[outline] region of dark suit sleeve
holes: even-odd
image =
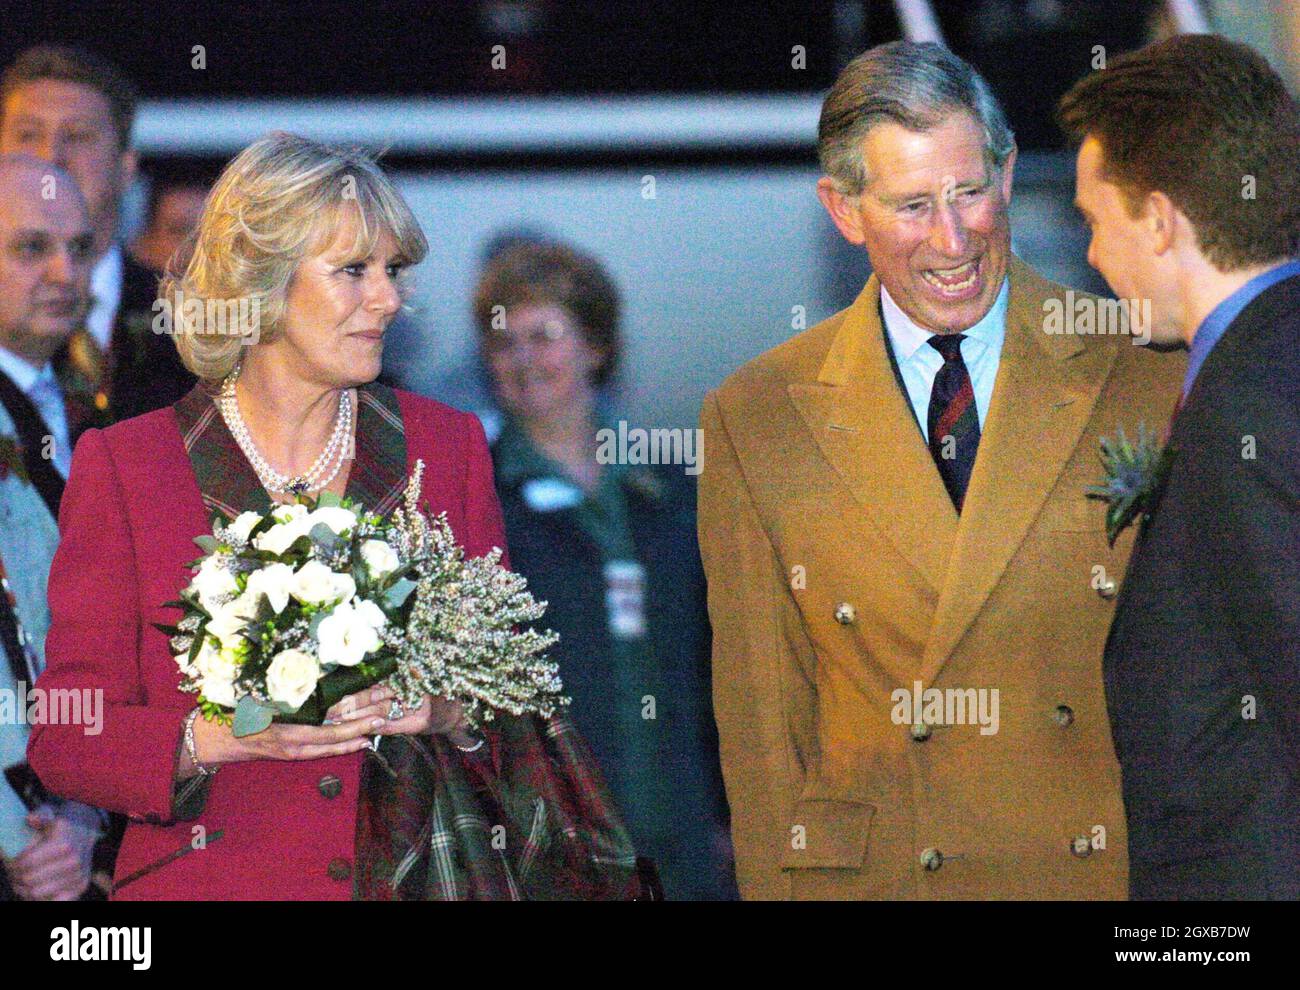
[[[1204,493],[1204,520],[1217,531],[1216,552],[1221,556],[1219,566],[1211,568],[1217,577],[1216,600],[1223,602],[1238,643],[1253,668],[1245,672],[1258,692],[1259,719],[1276,727],[1295,761],[1300,767],[1300,461],[1294,448],[1300,433],[1300,403],[1293,385],[1288,392],[1250,386],[1231,398],[1222,427],[1211,441],[1222,445],[1221,469],[1210,474],[1210,490]],[[1253,457],[1247,456],[1251,439],[1254,444]]]
[[[168,819],[172,809],[172,787],[184,713],[148,705],[139,673],[141,624],[137,573],[125,495],[102,432],[91,429],[78,443],[60,511],[61,541],[53,561],[48,584],[51,624],[46,643],[47,668],[37,683],[41,690],[89,692],[101,717],[98,723],[33,725],[28,750],[29,762],[49,790],[61,796],[122,813]]]

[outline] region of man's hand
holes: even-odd
[[[47,805],[31,813],[27,819],[27,825],[37,833],[36,837],[20,855],[4,864],[15,894],[22,900],[71,901],[81,896],[90,884],[93,849],[99,835],[95,831],[63,818],[56,817]]]

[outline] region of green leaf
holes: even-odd
[[[335,533],[326,523],[315,523],[308,534],[313,542],[320,546],[328,552],[332,552],[340,548],[346,541]]]
[[[206,629],[207,621],[201,622],[195,633],[193,641],[190,649],[188,652],[188,663],[193,664],[199,653],[206,637]]]
[[[417,586],[416,582],[403,577],[384,592],[383,601],[385,606],[394,610],[400,609]]]
[[[342,507],[343,499],[335,493],[330,491],[322,491],[319,496],[317,502],[317,507]]]
[[[215,553],[219,544],[216,538],[210,535],[201,535],[193,538],[193,542],[201,548],[207,556]]]
[[[259,733],[270,726],[274,717],[278,712],[277,708],[264,704],[249,694],[239,700],[235,710],[232,730],[235,737],[242,737]]]

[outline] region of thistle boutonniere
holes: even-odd
[[[21,448],[14,437],[6,435],[0,435],[0,479],[7,478],[11,472],[24,482],[30,484],[30,479],[23,461]]]
[[[1108,541],[1112,548],[1120,533],[1140,515],[1144,521],[1153,513],[1163,492],[1175,451],[1171,446],[1161,447],[1154,436],[1140,423],[1136,442],[1130,442],[1121,426],[1117,431],[1116,440],[1102,437],[1100,456],[1106,475],[1103,483],[1089,487],[1086,497],[1106,501],[1108,505],[1105,519]]]

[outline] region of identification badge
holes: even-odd
[[[606,585],[606,605],[611,635],[616,639],[623,640],[640,638],[646,634],[645,601],[646,573],[640,562],[629,560],[619,560],[606,563],[604,570]]]

